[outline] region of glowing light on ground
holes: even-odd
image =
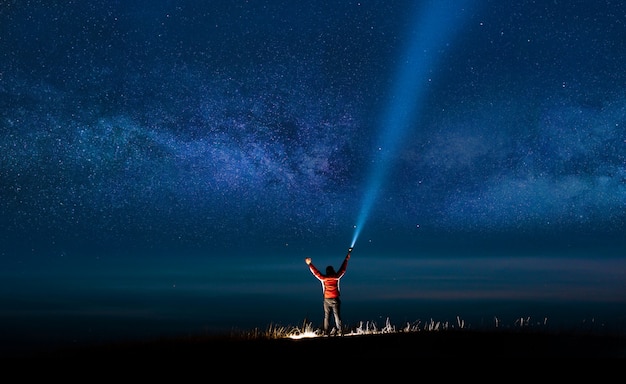
[[[287,337],[292,339],[296,339],[311,338],[317,337],[321,336],[314,332],[305,332],[301,333],[289,335]]]
[[[448,323],[437,322],[431,319],[429,322],[423,323],[420,320],[412,324],[408,322],[403,328],[398,328],[391,324],[390,318],[387,318],[384,327],[380,327],[374,322],[360,322],[358,327],[349,332],[345,332],[341,335],[337,335],[336,329],[333,329],[329,337],[345,337],[363,335],[385,334],[402,332],[435,331],[454,328],[455,326]],[[288,332],[283,335],[283,337],[298,340],[296,339],[326,337],[320,329],[313,329],[312,324],[306,324],[303,329],[293,328]],[[460,330],[465,327],[465,322],[457,317],[457,326]]]

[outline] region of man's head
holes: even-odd
[[[326,275],[335,275],[336,273],[333,267],[329,265],[329,266],[326,267]]]

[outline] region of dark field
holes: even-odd
[[[256,338],[229,336],[204,336],[115,343],[111,344],[60,348],[26,354],[20,357],[52,359],[106,359],[124,359],[140,357],[144,359],[170,359],[210,357],[212,362],[235,360],[240,361],[253,361],[270,359],[284,363],[292,361],[306,361],[314,357],[330,353],[335,356],[381,360],[400,360],[420,358],[502,358],[626,358],[626,336],[620,335],[581,333],[551,333],[531,331],[493,331],[445,330],[441,331],[403,332],[382,334],[349,335],[341,337],[324,337],[295,339],[262,337]]]

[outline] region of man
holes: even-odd
[[[323,304],[324,312],[323,331],[325,335],[330,335],[330,315],[333,314],[336,328],[339,335],[343,333],[341,314],[341,306],[339,282],[345,273],[350,256],[353,248],[351,246],[339,270],[336,273],[332,266],[326,266],[326,274],[323,274],[313,265],[310,257],[306,258],[305,261],[313,275],[322,283],[323,296],[324,300]]]

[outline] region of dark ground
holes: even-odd
[[[481,358],[626,358],[626,335],[617,335],[581,333],[550,333],[531,331],[493,331],[445,330],[319,338],[309,338],[297,340],[288,339],[250,338],[227,336],[205,336],[156,340],[141,342],[125,342],[106,345],[58,348],[26,354],[19,357],[53,359],[130,359],[138,357],[145,359],[170,359],[209,357],[211,363],[236,360],[242,362],[269,359],[282,362],[303,362],[332,351],[332,356],[358,357],[372,360],[400,360],[420,358],[476,358],[478,353]]]

